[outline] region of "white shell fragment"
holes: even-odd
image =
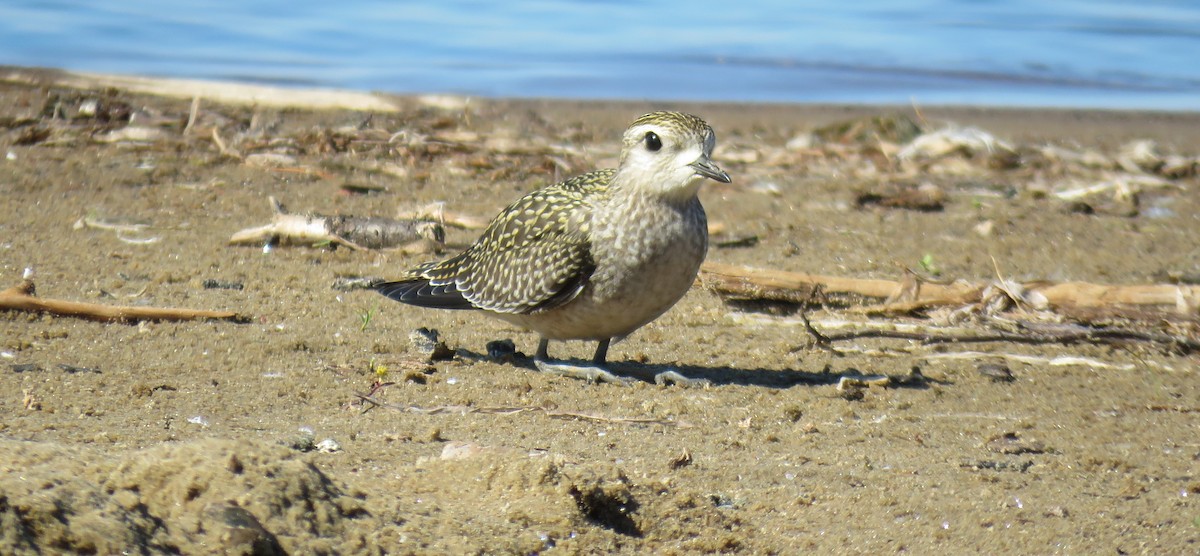
[[[950,127],[922,134],[903,147],[897,154],[897,158],[903,160],[934,159],[956,152],[963,152],[969,155],[980,153],[991,153],[998,150],[1013,151],[1014,149],[1011,145],[980,129],[972,127]]]
[[[290,155],[277,153],[256,153],[245,156],[245,163],[249,166],[263,168],[271,168],[296,166],[298,162],[296,157]]]
[[[115,130],[94,136],[94,140],[105,143],[151,143],[167,137],[167,133],[158,128],[135,126],[128,126]]]
[[[209,426],[209,421],[205,417],[198,415],[187,418],[187,423],[199,425],[205,427]]]
[[[315,445],[316,450],[321,453],[333,453],[341,451],[341,447],[339,443],[331,438],[326,438]]]
[[[866,375],[864,376],[842,376],[839,380],[837,386],[837,391],[845,391],[851,389],[855,389],[869,387],[887,387],[890,383],[890,377],[883,375]]]

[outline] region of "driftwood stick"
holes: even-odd
[[[230,320],[241,322],[248,319],[234,312],[167,308],[116,306],[42,298],[36,297],[34,283],[30,280],[25,280],[20,284],[0,291],[0,310],[10,310],[47,313],[60,316],[76,317],[90,320],[114,322],[147,321],[172,321],[209,319]]]
[[[240,230],[231,236],[229,243],[236,245],[254,244],[259,245],[273,241],[312,244],[326,242],[335,243],[353,249],[376,249],[399,248],[414,252],[439,251],[444,244],[444,231],[437,221],[421,219],[402,220],[374,217],[307,215],[290,214],[279,201],[271,196],[270,201],[275,213],[271,223],[262,226]]]
[[[1062,283],[1036,283],[1025,286],[1045,296],[1052,306],[1097,307],[1117,305],[1162,306],[1190,306],[1194,312],[1200,299],[1200,286],[1176,285],[1107,285],[1078,282],[1066,282]]]
[[[998,342],[1033,344],[1110,344],[1126,342],[1141,342],[1175,346],[1190,351],[1200,350],[1200,342],[1186,337],[1163,333],[1118,329],[1101,329],[1046,331],[1042,332],[1032,331],[1028,333],[997,331],[989,331],[966,335],[909,332],[881,329],[873,329],[842,333],[822,335],[814,341],[820,344],[866,338],[883,338],[915,340],[927,345],[952,343],[956,344]]]
[[[980,302],[989,284],[937,283],[845,278],[731,265],[708,262],[702,267],[701,282],[719,294],[748,299],[801,302],[808,301],[815,287],[827,294],[857,296],[863,298],[896,300],[889,304],[910,309],[934,306],[961,306]],[[1038,299],[1053,309],[1074,310],[1129,307],[1146,309],[1151,308],[1178,314],[1194,315],[1200,305],[1200,286],[1167,284],[1157,285],[1109,285],[1080,282],[1051,283],[1038,281],[1018,285],[1025,300]]]

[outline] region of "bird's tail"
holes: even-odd
[[[406,304],[428,308],[449,309],[477,309],[463,294],[453,279],[438,279],[435,270],[444,263],[430,262],[419,266],[405,273],[402,278],[391,281],[383,281],[373,284],[372,288],[386,297]]]

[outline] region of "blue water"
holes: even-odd
[[[487,96],[681,100],[1053,106],[1200,110],[1200,2],[1188,0],[1096,1],[1070,0],[913,0],[903,3],[879,0],[825,2],[704,0],[473,1],[463,0],[417,3],[381,0],[298,2],[272,0],[235,2],[103,0],[0,0],[0,64],[45,66],[97,72],[207,78],[408,93],[445,92]]]

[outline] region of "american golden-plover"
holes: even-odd
[[[599,381],[624,381],[604,369],[609,345],[660,316],[680,300],[694,282],[707,250],[707,216],[696,194],[705,178],[729,184],[731,178],[711,160],[716,137],[710,126],[698,117],[676,112],[654,112],[637,118],[625,132],[618,168],[590,172],[529,193],[504,209],[470,247],[450,259],[418,265],[397,279],[376,284],[375,289],[390,298],[410,305],[446,309],[474,309],[541,334],[535,362],[540,371]],[[549,340],[590,340],[598,342],[591,367],[550,361],[547,350]]]

